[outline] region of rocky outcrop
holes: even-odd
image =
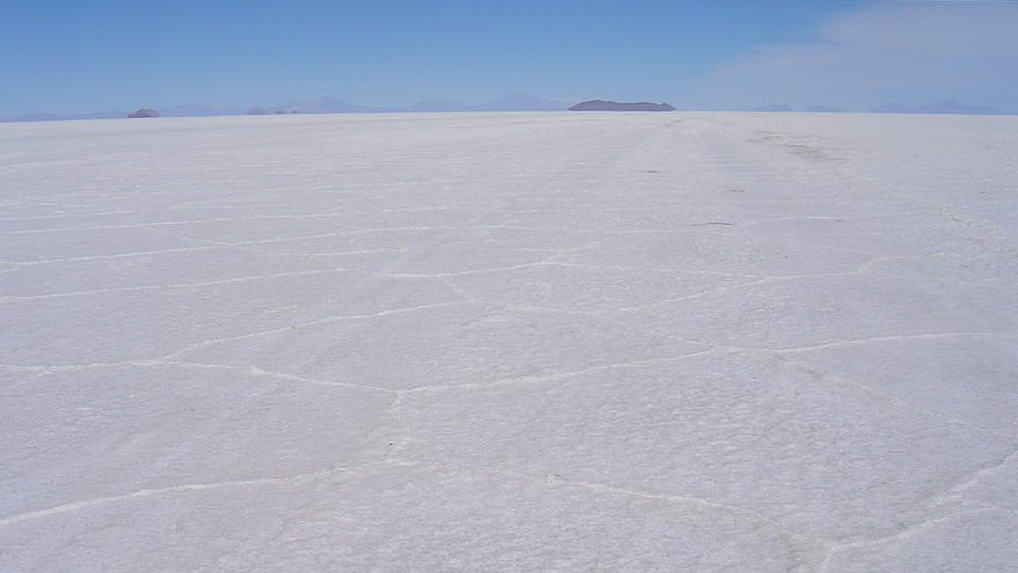
[[[160,114],[156,110],[148,108],[140,108],[134,112],[128,114],[127,118],[143,118],[160,117]]]
[[[675,111],[674,107],[666,103],[634,102],[620,102],[601,100],[591,100],[579,103],[569,108],[570,111]]]

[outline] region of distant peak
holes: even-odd
[[[574,111],[675,111],[674,107],[667,103],[635,102],[619,102],[607,100],[589,100],[577,104],[567,109]]]
[[[147,118],[158,117],[161,115],[156,110],[149,108],[141,108],[127,115],[128,118]]]

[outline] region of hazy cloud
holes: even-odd
[[[1018,107],[1018,7],[1015,3],[928,3],[881,5],[838,16],[819,27],[816,41],[804,44],[763,47],[716,68],[709,77],[693,85],[682,99],[692,106],[749,108],[765,104],[789,104],[797,108],[820,104],[859,109],[893,101],[915,104],[949,98],[1014,110]]]

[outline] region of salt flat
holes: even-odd
[[[698,113],[636,114],[541,113],[294,116],[0,124],[0,571],[1004,571],[1018,560],[1018,117]]]

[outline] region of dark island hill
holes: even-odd
[[[636,102],[620,102],[601,100],[591,100],[579,103],[569,108],[570,111],[675,111],[674,107],[666,103]]]

